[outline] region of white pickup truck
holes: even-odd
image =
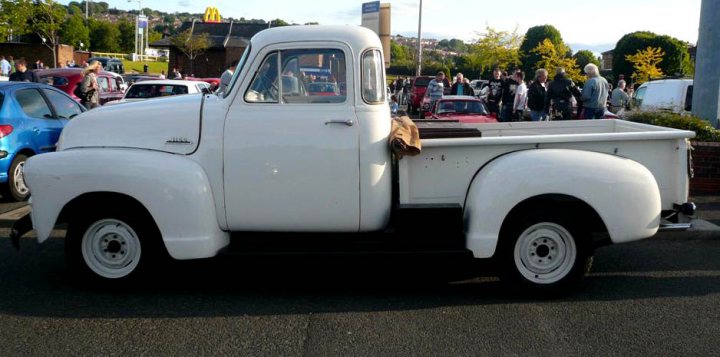
[[[209,258],[222,253],[336,253],[456,253],[469,259],[491,259],[501,266],[502,278],[533,291],[562,291],[577,284],[586,272],[596,247],[651,237],[657,232],[664,217],[681,210],[692,214],[692,204],[687,204],[690,169],[688,140],[695,133],[613,120],[485,124],[444,129],[447,125],[421,124],[422,153],[396,161],[387,143],[391,127],[381,44],[375,33],[359,27],[295,26],[264,30],[253,37],[225,94],[188,95],[96,109],[79,116],[65,127],[56,152],[29,158],[23,175],[32,193],[32,223],[40,243],[46,240],[57,223],[67,223],[66,250],[71,268],[96,280],[113,283],[133,278],[156,258],[168,255],[175,259]],[[305,88],[310,71],[339,86],[334,93],[312,93]],[[13,234],[14,243],[24,231],[20,220]]]

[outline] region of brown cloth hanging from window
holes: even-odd
[[[404,155],[413,156],[418,155],[421,151],[421,143],[418,129],[414,122],[407,116],[400,116],[392,118],[392,127],[389,139],[389,145],[399,161]]]

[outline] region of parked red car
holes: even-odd
[[[421,107],[423,98],[427,89],[428,83],[435,77],[429,76],[418,76],[413,79],[412,84],[409,95],[408,106],[407,112],[410,114],[416,114]]]
[[[36,71],[39,81],[57,88],[61,90],[70,96],[80,103],[80,99],[76,97],[73,93],[77,85],[81,83],[83,76],[81,68],[61,68],[57,69],[49,69]],[[98,84],[100,88],[100,105],[110,101],[122,99],[124,94],[121,85],[124,81],[116,74],[111,72],[101,71],[98,77]]]
[[[431,113],[431,118],[441,120],[456,120],[461,123],[496,123],[498,122],[494,114],[490,114],[481,100],[471,96],[445,96],[436,102]]]

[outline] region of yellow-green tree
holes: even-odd
[[[555,44],[548,39],[546,39],[531,51],[537,53],[541,58],[536,64],[535,69],[543,68],[547,70],[551,76],[554,74],[556,69],[560,67],[564,67],[568,77],[575,82],[583,82],[585,79],[577,65],[576,59],[568,56],[569,50],[563,43]]]
[[[646,49],[637,51],[635,55],[626,55],[626,60],[633,64],[634,72],[631,77],[636,84],[641,84],[653,78],[658,78],[663,76],[663,72],[658,66],[663,60],[665,53],[661,48],[647,47]]]
[[[519,48],[522,41],[523,37],[517,33],[517,29],[511,32],[507,31],[498,31],[487,25],[486,32],[477,34],[480,36],[469,46],[468,62],[471,66],[478,69],[482,74],[486,69],[499,68],[506,69],[512,67],[517,67],[520,63]]]

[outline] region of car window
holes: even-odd
[[[40,77],[39,80],[42,84],[43,83],[53,86],[64,86],[68,84],[68,79],[64,77],[48,76],[44,76],[46,77]]]
[[[377,104],[386,102],[386,95],[384,73],[384,60],[379,50],[372,50],[364,53],[362,61],[362,95],[364,100],[369,103],[373,103]]]
[[[59,118],[67,119],[71,119],[77,115],[82,113],[83,111],[79,104],[73,100],[64,95],[53,90],[43,89],[43,91],[54,108],[56,113]]]
[[[100,87],[100,92],[107,92],[109,91],[109,87],[108,78],[104,77],[97,77],[98,86]]]
[[[693,91],[693,85],[689,85],[687,89],[685,101],[685,108],[683,108],[687,111],[692,111]]]
[[[129,99],[146,99],[150,98],[184,94],[188,94],[188,87],[184,85],[146,84],[135,84],[128,89],[124,98]]]
[[[431,79],[430,77],[417,77],[415,80],[413,85],[416,87],[427,87]]]
[[[312,48],[314,49],[290,50],[281,51],[281,84],[284,102],[305,104],[312,103],[341,103],[346,101],[347,95],[347,68],[345,55],[343,50],[323,48]]]
[[[255,74],[252,82],[244,96],[246,101],[252,103],[278,103],[279,84],[278,83],[278,52],[273,52],[268,55],[260,66]]]
[[[4,95],[1,91],[0,93],[0,109],[2,109],[4,101]]]
[[[114,92],[118,91],[118,87],[115,79],[114,78],[110,78],[108,81],[109,86],[110,90]]]
[[[38,118],[53,118],[52,113],[44,99],[36,89],[23,89],[15,92],[15,97],[24,113],[29,117]]]
[[[635,106],[639,107],[643,104],[642,103],[647,87],[643,87],[641,88],[640,88],[635,92],[634,99]]]

